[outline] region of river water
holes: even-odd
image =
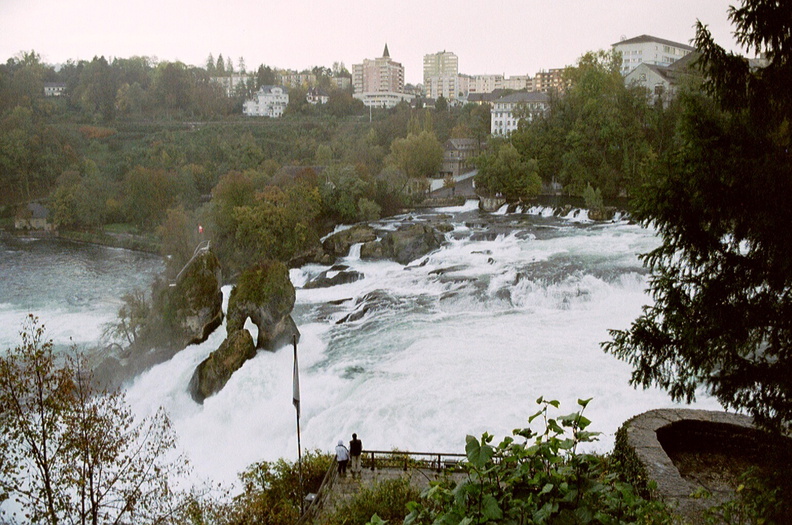
[[[601,350],[600,343],[608,339],[607,329],[625,328],[651,299],[645,294],[646,274],[636,255],[658,246],[654,232],[623,221],[606,224],[587,222],[584,211],[559,219],[543,208],[485,214],[471,200],[467,205],[396,217],[376,224],[383,229],[394,229],[406,221],[423,221],[441,215],[455,227],[443,248],[407,265],[360,260],[357,246],[342,263],[366,276],[357,282],[321,289],[301,289],[306,282],[329,268],[312,264],[290,272],[298,297],[293,316],[302,334],[299,347],[302,408],[301,424],[303,449],[331,450],[339,438],[348,441],[354,431],[362,438],[365,449],[464,452],[465,434],[493,433],[498,439],[526,425],[539,396],[561,401],[561,414],[575,411],[577,398],[594,398],[585,413],[593,422],[591,429],[602,432],[596,450],[612,449],[615,432],[624,420],[648,409],[674,406],[666,394],[657,390],[635,390],[628,385],[631,368]],[[261,352],[234,375],[222,391],[198,406],[185,391],[195,366],[223,342],[225,324],[204,343],[188,347],[173,358],[136,378],[127,388],[128,400],[138,415],[148,415],[163,405],[171,416],[182,447],[192,460],[196,478],[232,483],[238,473],[253,461],[296,458],[296,420],[292,400],[292,351]],[[0,342],[14,341],[23,312],[34,308],[59,342],[70,337],[86,342],[99,335],[101,325],[114,317],[120,293],[151,281],[162,265],[157,258],[125,251],[53,244],[39,250],[34,242],[31,246],[1,247]],[[707,396],[700,396],[697,408],[718,409],[719,405]]]

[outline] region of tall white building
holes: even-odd
[[[647,35],[642,35],[637,37],[623,40],[617,43],[612,44],[613,49],[621,53],[622,61],[621,74],[625,76],[640,64],[647,64],[659,66],[668,66],[692,52],[694,48],[685,44],[670,41]]]
[[[289,102],[289,96],[283,87],[277,86],[262,86],[255,95],[253,99],[245,101],[243,107],[243,114],[247,116],[266,116],[274,118],[281,117]]]
[[[441,96],[450,101],[456,100],[460,91],[458,81],[458,57],[452,52],[443,51],[437,53],[424,55],[423,64],[423,82],[427,97],[436,99]]]

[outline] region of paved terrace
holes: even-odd
[[[464,454],[404,452],[396,451],[362,451],[362,472],[359,478],[353,478],[348,468],[345,478],[337,474],[337,464],[334,459],[327,472],[320,488],[298,524],[303,525],[323,523],[322,517],[328,515],[344,502],[354,496],[363,487],[370,487],[378,482],[391,479],[408,478],[411,484],[420,490],[428,487],[430,481],[438,480],[446,476],[461,478],[465,475],[456,468],[459,462],[465,458]]]

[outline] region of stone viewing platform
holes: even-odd
[[[687,519],[698,521],[707,509],[732,499],[744,473],[754,467],[758,475],[778,469],[780,464],[792,465],[792,439],[771,435],[756,428],[750,417],[723,412],[687,409],[658,409],[643,413],[625,422],[617,433],[613,457],[620,461],[632,483],[647,497],[662,500]],[[651,491],[648,484],[655,481],[656,487]]]
[[[443,453],[421,453],[394,451],[364,451],[361,457],[362,469],[360,478],[353,478],[348,469],[345,478],[338,475],[335,458],[328,470],[317,494],[308,496],[309,505],[297,524],[304,525],[315,523],[322,523],[322,517],[330,514],[339,506],[359,492],[364,487],[368,488],[379,482],[394,479],[408,479],[411,485],[421,490],[429,486],[430,481],[440,480],[447,476],[462,479],[465,474],[456,468],[459,462],[466,458],[464,454]]]

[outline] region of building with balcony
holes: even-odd
[[[534,91],[545,93],[562,93],[567,86],[564,80],[564,74],[565,68],[553,68],[546,71],[543,70],[535,74],[532,82]]]

